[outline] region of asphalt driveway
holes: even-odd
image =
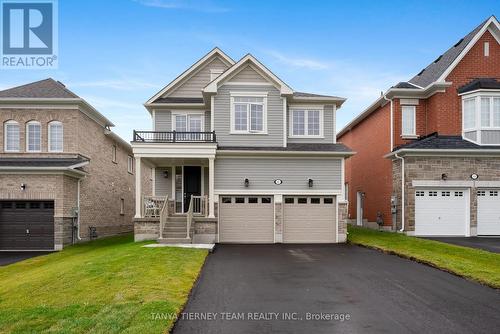
[[[4,266],[34,257],[38,256],[43,255],[49,254],[51,252],[36,252],[25,251],[21,252],[0,252],[0,266]]]
[[[500,291],[495,290],[418,263],[365,248],[349,245],[218,245],[214,253],[209,256],[185,309],[174,329],[174,333],[292,333],[358,333],[362,332],[379,333],[433,332],[446,333],[491,333],[500,327]]]
[[[496,253],[500,253],[500,237],[430,237],[426,239],[429,239],[438,241],[467,247],[480,249]]]

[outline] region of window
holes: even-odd
[[[230,201],[233,199],[230,197],[222,197],[222,203],[229,204],[233,201]]]
[[[415,125],[416,117],[416,107],[414,106],[402,106],[402,136],[415,136],[416,134],[416,123]]]
[[[117,147],[118,146],[114,145],[112,147],[112,162],[116,163],[117,161]]]
[[[57,121],[53,121],[49,123],[48,130],[48,148],[49,152],[62,152],[63,150],[63,126],[61,122]],[[116,158],[112,161],[116,161]]]
[[[489,194],[491,196],[498,196],[498,191],[490,191]]]
[[[298,204],[307,204],[307,198],[298,198]]]
[[[262,96],[232,96],[231,121],[232,124],[231,129],[233,133],[267,133],[266,110],[267,97]]]
[[[443,191],[442,194],[443,197],[449,197],[450,195],[450,191]]]
[[[291,109],[289,122],[290,124],[290,137],[321,137],[323,134],[323,124],[322,120],[323,110],[319,109]]]
[[[27,123],[26,128],[26,150],[29,152],[40,152],[41,150],[41,124],[35,121],[31,121]]]
[[[248,203],[253,203],[251,204],[258,203],[258,198],[256,197],[251,197],[249,198],[248,199]]]
[[[477,196],[485,196],[486,195],[486,191],[482,190],[478,191],[477,192]]]
[[[173,126],[173,130],[180,132],[193,132],[195,133],[181,134],[177,134],[177,140],[183,140],[188,141],[193,140],[200,139],[200,134],[197,133],[204,131],[204,114],[173,114],[173,120],[172,122]]]
[[[4,130],[5,134],[4,141],[4,150],[7,152],[18,152],[20,149],[20,143],[19,124],[15,121],[12,120],[5,122]]]
[[[120,215],[124,215],[125,212],[124,211],[125,207],[124,209],[125,205],[124,198],[120,198]]]
[[[236,197],[235,199],[235,203],[241,203],[239,204],[245,203],[245,198],[243,197]]]
[[[132,156],[128,156],[128,160],[127,169],[129,173],[133,174],[134,170],[134,158]]]
[[[269,197],[262,197],[261,199],[261,203],[264,204],[270,204],[271,202],[271,198]]]
[[[349,183],[345,183],[345,189],[344,200],[347,201],[349,200]]]
[[[455,193],[454,193],[456,197],[463,197],[463,191],[455,191]]]
[[[481,126],[484,127],[490,127],[490,99],[488,98],[481,98]]]
[[[438,196],[437,195],[437,191],[429,191],[429,196],[434,197]]]
[[[475,108],[475,101],[474,97],[469,99],[464,99],[463,104],[463,111],[464,125],[464,129],[471,129],[475,127],[475,121],[476,117]]]
[[[285,204],[294,204],[294,198],[287,197],[286,199],[285,197]]]
[[[421,197],[425,196],[425,192],[423,191],[416,191],[416,195],[417,197]]]
[[[500,97],[496,98],[493,98],[493,126],[496,127],[500,127]]]
[[[324,198],[324,204],[333,204],[333,198]]]
[[[311,204],[319,204],[321,203],[321,199],[319,198],[311,198],[310,201]]]
[[[212,81],[217,78],[220,74],[222,74],[224,70],[222,69],[210,69],[210,81]]]

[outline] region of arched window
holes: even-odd
[[[35,121],[31,121],[27,123],[26,124],[26,151],[29,152],[40,152],[41,150],[41,125],[39,122]]]
[[[48,148],[49,152],[62,152],[63,150],[63,125],[61,122],[57,121],[52,121],[49,123],[48,130]]]
[[[20,148],[20,140],[19,127],[19,123],[13,120],[8,120],[10,121],[5,122],[4,127],[4,150],[7,152],[19,152]]]

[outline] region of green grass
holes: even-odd
[[[361,245],[392,253],[424,263],[495,288],[500,288],[500,254],[485,251],[471,248],[458,246],[435,241],[417,238],[390,232],[385,232],[364,228],[349,226],[348,231],[348,239],[350,243]]]
[[[0,268],[0,333],[163,333],[168,331],[174,323],[174,318],[168,319],[168,314],[176,314],[180,312],[199,273],[207,255],[205,250],[173,248],[143,248],[144,243],[134,243],[131,235],[99,240],[69,247],[60,252],[38,257]],[[159,313],[163,319],[157,321]]]

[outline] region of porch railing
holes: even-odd
[[[198,196],[192,195],[191,198],[190,205],[193,204],[193,214],[198,215],[206,216],[208,205],[208,196]]]
[[[136,142],[161,143],[216,143],[216,136],[215,131],[209,132],[189,132],[167,131],[138,131],[134,130],[133,135],[133,141]]]
[[[162,207],[160,211],[160,238],[163,238],[163,233],[165,225],[167,221],[167,218],[169,214],[169,209],[168,196],[165,196],[165,200]]]
[[[160,217],[161,210],[166,202],[167,202],[167,198],[164,196],[144,196],[143,199],[143,213],[144,217],[153,217],[157,218]]]

